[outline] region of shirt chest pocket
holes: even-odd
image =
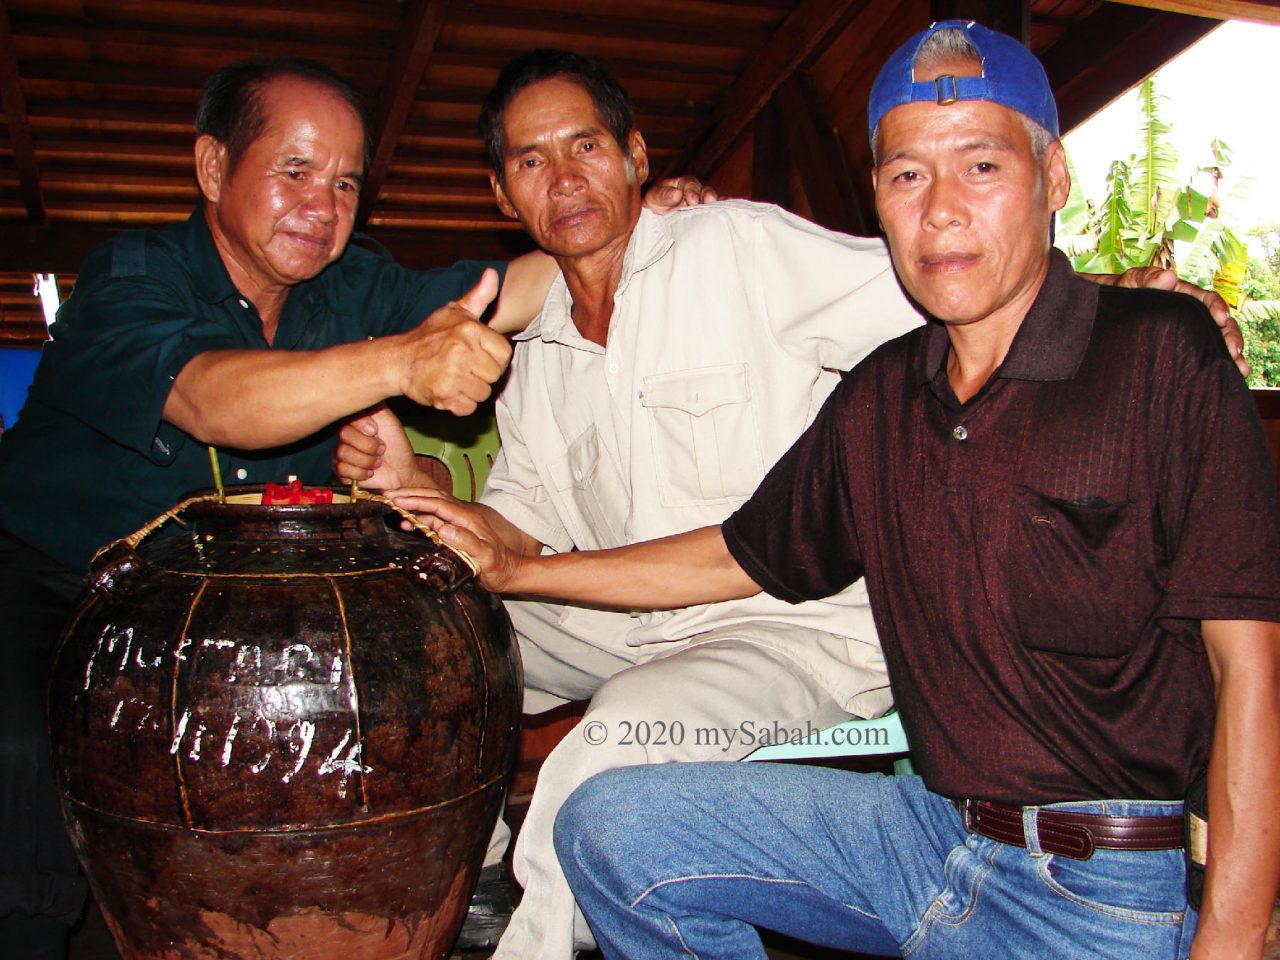
[[[1149,605],[1142,600],[1151,592],[1137,560],[1137,506],[1096,496],[1067,500],[1055,498],[1024,486],[1015,492],[1013,541],[1009,555],[1020,559],[1009,567],[1014,615],[1022,643],[1029,648],[1080,657],[1119,657],[1127,654],[1138,640]]]
[[[747,499],[764,475],[755,410],[745,363],[672,372],[643,378],[641,401],[647,415],[652,443],[653,462],[661,501],[665,506],[688,506],[710,502]]]

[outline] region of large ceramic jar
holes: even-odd
[[[424,537],[388,529],[386,506],[369,500],[324,505],[262,506],[236,489],[231,497],[189,503],[177,519],[190,525],[178,536],[135,535],[95,560],[93,586],[61,641],[49,707],[66,817],[96,897],[123,956],[130,958],[430,958],[445,957],[460,925],[514,759],[520,708],[520,667],[509,622],[499,602],[476,585],[458,555]]]

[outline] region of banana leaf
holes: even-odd
[[[1266,321],[1280,321],[1280,300],[1248,301],[1241,306],[1240,313],[1242,318],[1256,323]]]
[[[1138,97],[1142,118],[1138,151],[1131,163],[1132,170],[1129,188],[1129,203],[1143,231],[1147,236],[1154,236],[1163,228],[1172,210],[1179,190],[1176,176],[1178,153],[1169,136],[1172,127],[1161,118],[1160,111],[1167,98],[1157,92],[1154,78],[1149,78],[1139,86]]]
[[[1215,275],[1223,269],[1242,264],[1247,271],[1249,256],[1248,248],[1232,230],[1224,218],[1206,219],[1199,227],[1196,236],[1182,259],[1184,266],[1183,277],[1193,281]],[[1222,208],[1228,211],[1246,209],[1248,201],[1256,185],[1256,177],[1243,175],[1235,180],[1222,203]],[[1189,193],[1195,192],[1188,188]]]
[[[1093,210],[1084,193],[1083,188],[1069,153],[1066,153],[1066,161],[1071,184],[1067,202],[1057,215],[1057,224],[1056,235],[1060,238],[1077,238],[1088,235],[1088,225],[1093,215]],[[1061,240],[1058,245],[1062,246]]]
[[[1143,236],[1129,201],[1130,168],[1126,162],[1117,160],[1112,163],[1107,178],[1107,194],[1096,208],[1089,228],[1097,237],[1096,254],[1087,262],[1089,272],[1121,273],[1130,266],[1145,265],[1134,261],[1142,244]]]

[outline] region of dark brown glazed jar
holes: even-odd
[[[57,653],[50,703],[51,728],[65,811],[77,849],[116,944],[125,958],[434,958],[447,956],[462,919],[515,756],[521,698],[520,664],[509,622],[500,603],[476,584],[459,556],[425,538],[387,529],[388,507],[370,500],[322,505],[266,506],[209,499],[183,508],[188,530],[132,547],[123,540],[94,562],[94,585],[69,626]]]

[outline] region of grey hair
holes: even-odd
[[[913,71],[924,71],[942,64],[952,64],[957,60],[966,60],[981,65],[981,55],[964,30],[957,28],[946,28],[931,34],[920,47],[913,62]],[[1014,111],[1028,133],[1033,156],[1037,162],[1042,161],[1049,146],[1056,140],[1051,133],[1039,123],[1023,113]],[[879,166],[879,143],[880,125],[876,124],[871,143],[874,165]]]
[[[981,63],[981,55],[964,30],[957,28],[946,28],[931,34],[920,47],[913,62],[913,70],[923,71],[944,62],[952,62],[958,59]]]

